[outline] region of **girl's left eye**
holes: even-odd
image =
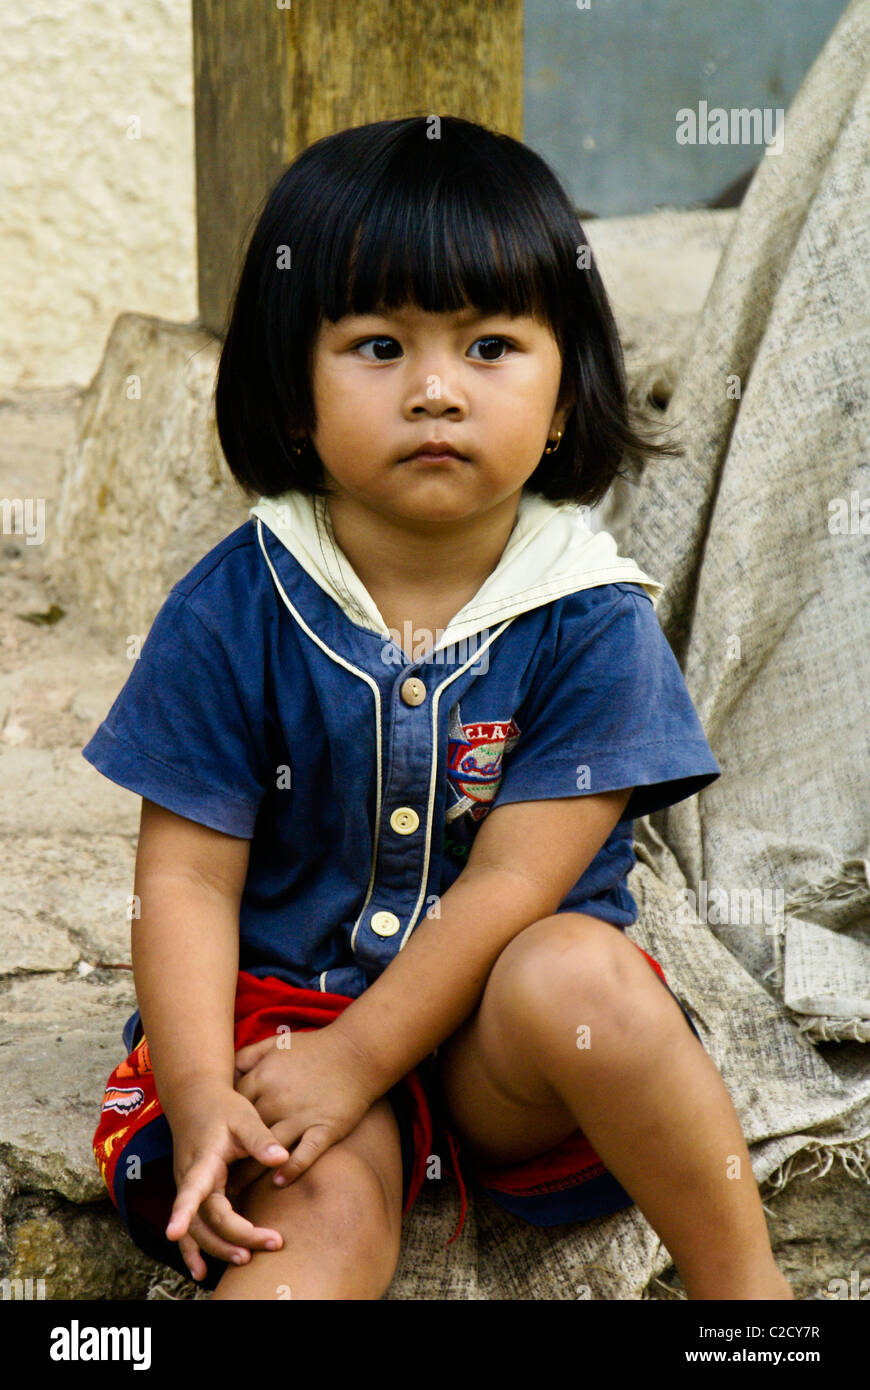
[[[478,339],[472,346],[477,346],[478,343],[491,344],[501,344],[510,351],[512,349],[507,340],[499,336],[491,336]],[[481,360],[488,361],[501,360],[498,358],[494,358],[486,357]]]
[[[373,337],[363,341],[355,346],[359,352],[370,344],[397,344],[397,340],[390,337],[384,336],[380,337]],[[512,350],[511,346],[505,338],[498,336],[488,336],[476,340],[472,347],[482,344],[500,344],[509,350]],[[395,360],[395,357],[385,357],[377,356],[366,360],[383,361]],[[477,360],[490,361],[500,361],[501,357],[486,357]]]

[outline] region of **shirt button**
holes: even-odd
[[[419,825],[419,816],[413,808],[407,807],[399,807],[391,814],[390,824],[394,831],[400,834],[407,835],[413,833]]]
[[[402,699],[407,705],[416,706],[421,704],[426,699],[426,688],[422,681],[415,677],[409,677],[401,684],[400,693]]]
[[[371,926],[373,931],[380,936],[387,937],[395,935],[400,927],[400,919],[394,914],[387,911],[381,911],[374,914],[371,919]]]

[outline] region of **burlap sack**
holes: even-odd
[[[870,1183],[870,1050],[846,1044],[820,1053],[812,1037],[866,1039],[870,910],[868,811],[870,640],[870,7],[855,0],[841,18],[786,115],[784,151],[763,158],[739,212],[663,420],[678,424],[686,458],[647,466],[638,485],[615,488],[599,517],[624,552],[666,585],[658,611],[724,775],[702,794],[636,824],[638,864],[629,880],[641,914],[628,934],[661,962],[672,987],[689,1010],[738,1110],[763,1198],[801,1172],[824,1172],[836,1161],[858,1182]],[[405,1225],[402,1259],[387,1298],[636,1299],[670,1259],[637,1207],[583,1225],[538,1230],[508,1216],[484,1198],[473,1199],[462,1237],[445,1249],[459,1209],[456,1189],[448,1180],[428,1185]],[[868,514],[864,532],[838,529],[856,491]],[[834,1015],[835,996],[858,1013]]]

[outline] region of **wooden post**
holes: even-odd
[[[268,190],[288,163],[314,140],[350,126],[411,115],[456,115],[522,139],[523,121],[523,0],[307,0],[193,0],[197,222],[200,325],[221,337],[225,331],[229,303],[244,250]]]

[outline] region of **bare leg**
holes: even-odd
[[[555,1146],[578,1126],[660,1236],[676,1264],[690,1299],[793,1299],[793,1292],[773,1260],[764,1213],[738,1117],[718,1070],[690,1030],[680,1008],[633,943],[611,925],[584,914],[565,913],[534,923],[510,943],[493,967],[479,1008],[440,1052],[445,1097],[461,1137],[488,1163],[514,1163]]]
[[[265,1173],[240,1195],[234,1204],[250,1221],[280,1230],[285,1244],[276,1251],[257,1250],[244,1266],[228,1265],[213,1294],[213,1299],[304,1300],[373,1300],[381,1297],[392,1281],[399,1255],[402,1197],[401,1151],[397,1123],[388,1099],[379,1100],[350,1135],[324,1153],[307,1172],[286,1188],[275,1188],[271,1173]]]

